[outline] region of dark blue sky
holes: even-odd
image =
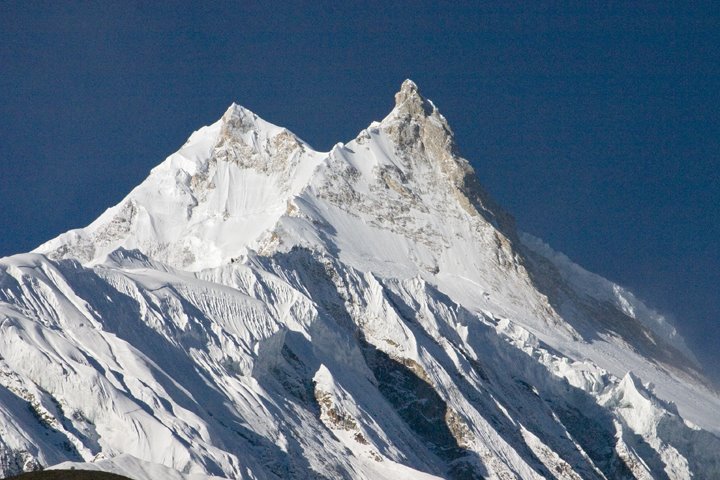
[[[192,131],[217,119],[234,100],[272,122],[285,126],[321,150],[354,137],[359,130],[388,113],[401,80],[411,77],[451,121],[462,153],[472,161],[484,186],[517,218],[520,228],[541,237],[587,268],[633,289],[640,297],[673,316],[682,333],[711,360],[720,361],[720,174],[720,3],[675,6],[603,4],[586,2],[524,6],[511,4],[400,2],[390,5],[380,3],[310,2],[306,5],[211,2],[157,7],[150,2],[1,2],[0,8],[0,256],[26,251],[68,229],[83,226],[119,200],[158,163],[182,145]]]

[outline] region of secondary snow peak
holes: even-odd
[[[258,131],[280,129],[262,120],[256,114],[242,106],[233,102],[223,115],[221,119],[222,124],[221,131],[221,136],[237,136],[245,134],[252,131],[257,133]]]

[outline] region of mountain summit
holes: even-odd
[[[137,479],[268,478],[557,478],[711,478],[720,476],[720,395],[708,387],[692,353],[670,323],[623,288],[585,270],[534,237],[518,231],[512,219],[484,190],[469,162],[459,155],[449,123],[411,80],[404,81],[390,113],[350,141],[320,153],[292,133],[233,103],[219,121],[196,132],[126,197],[85,228],[69,231],[28,253],[0,259],[0,477],[45,467],[107,470]]]

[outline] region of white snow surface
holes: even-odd
[[[468,162],[458,155],[448,122],[411,81],[404,82],[389,116],[329,152],[318,152],[291,133],[234,104],[217,123],[196,131],[182,148],[154,169],[143,183],[87,227],[65,233],[28,253],[0,259],[0,477],[45,467],[101,469],[137,479],[266,478],[558,478],[714,478],[720,476],[720,395],[704,380],[693,355],[669,321],[622,288],[581,268],[537,239],[517,231],[512,220],[483,190]]]
[[[150,176],[116,206],[109,209],[88,227],[70,231],[38,247],[36,251],[56,257],[72,256],[90,265],[100,262],[110,253],[120,247],[139,250],[162,262],[192,271],[220,266],[241,255],[257,244],[259,237],[273,226],[288,208],[288,201],[304,187],[323,155],[313,151],[301,140],[287,130],[268,123],[242,107],[233,104],[219,121],[192,134],[184,146],[151,171]]]

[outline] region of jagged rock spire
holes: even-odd
[[[425,99],[420,93],[417,84],[407,78],[402,84],[400,90],[396,93],[395,98],[396,105],[393,111],[397,116],[405,116],[416,117],[420,116],[425,117],[437,112],[436,108],[430,101]]]

